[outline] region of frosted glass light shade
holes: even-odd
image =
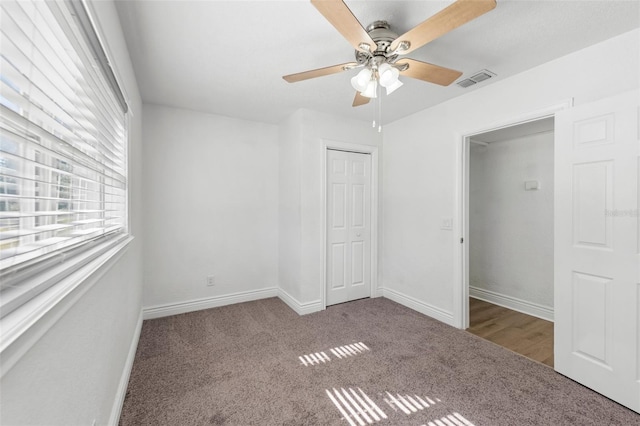
[[[372,98],[376,98],[377,96],[377,81],[375,80],[370,80],[365,90],[361,91],[361,95],[365,97]]]
[[[386,94],[389,95],[395,91],[397,89],[403,85],[403,83],[398,79],[396,79],[395,83],[394,83],[390,85],[386,86]]]
[[[384,87],[387,88],[395,84],[398,80],[399,75],[399,71],[397,68],[393,67],[387,63],[384,63],[379,66],[378,71],[380,84]]]
[[[366,90],[371,80],[372,70],[368,68],[364,68],[355,76],[351,80],[352,87],[357,91],[362,93]]]

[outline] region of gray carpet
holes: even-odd
[[[368,299],[330,307],[325,311],[300,317],[278,299],[273,298],[147,321],[144,323],[119,425],[416,425],[439,426],[528,425],[639,425],[639,415],[556,373],[551,369],[463,331],[452,328],[384,298]]]

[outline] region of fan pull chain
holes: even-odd
[[[377,123],[376,116],[376,109],[375,107],[372,109],[373,113],[372,128],[375,128]],[[375,99],[374,102],[377,102],[377,99]]]
[[[382,89],[377,99],[378,121],[378,130],[377,128],[378,133],[381,133],[382,129]]]

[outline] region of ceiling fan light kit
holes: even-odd
[[[365,29],[342,0],[311,0],[312,5],[336,28],[355,49],[355,63],[352,62],[289,75],[282,77],[288,82],[295,82],[363,67],[351,80],[351,84],[357,93],[353,103],[354,107],[366,104],[372,98],[378,97],[378,84],[385,89],[388,96],[404,84],[399,79],[400,75],[444,86],[448,86],[461,76],[461,72],[409,58],[403,56],[458,27],[480,16],[496,7],[496,0],[458,0],[407,32],[399,36],[391,30],[390,25],[385,21],[375,21]]]

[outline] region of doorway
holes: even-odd
[[[372,190],[372,161],[371,154],[328,149],[326,165],[326,190],[327,198],[326,225],[327,229],[326,242],[326,306],[371,297],[372,269],[372,225]]]
[[[638,89],[573,107],[572,100],[492,126],[460,134],[458,149],[455,221],[457,226],[455,256],[454,318],[458,328],[469,328],[469,292],[468,195],[470,138],[481,133],[547,117],[554,117],[555,136],[554,169],[555,190],[554,207],[554,370],[640,413],[640,390],[638,378],[638,322],[630,319],[639,318],[640,252],[640,222],[638,215],[640,151]]]
[[[549,117],[470,136],[469,140],[468,227],[469,331],[484,338],[542,363],[553,366],[553,341],[554,259],[553,255],[554,233],[554,117]]]

